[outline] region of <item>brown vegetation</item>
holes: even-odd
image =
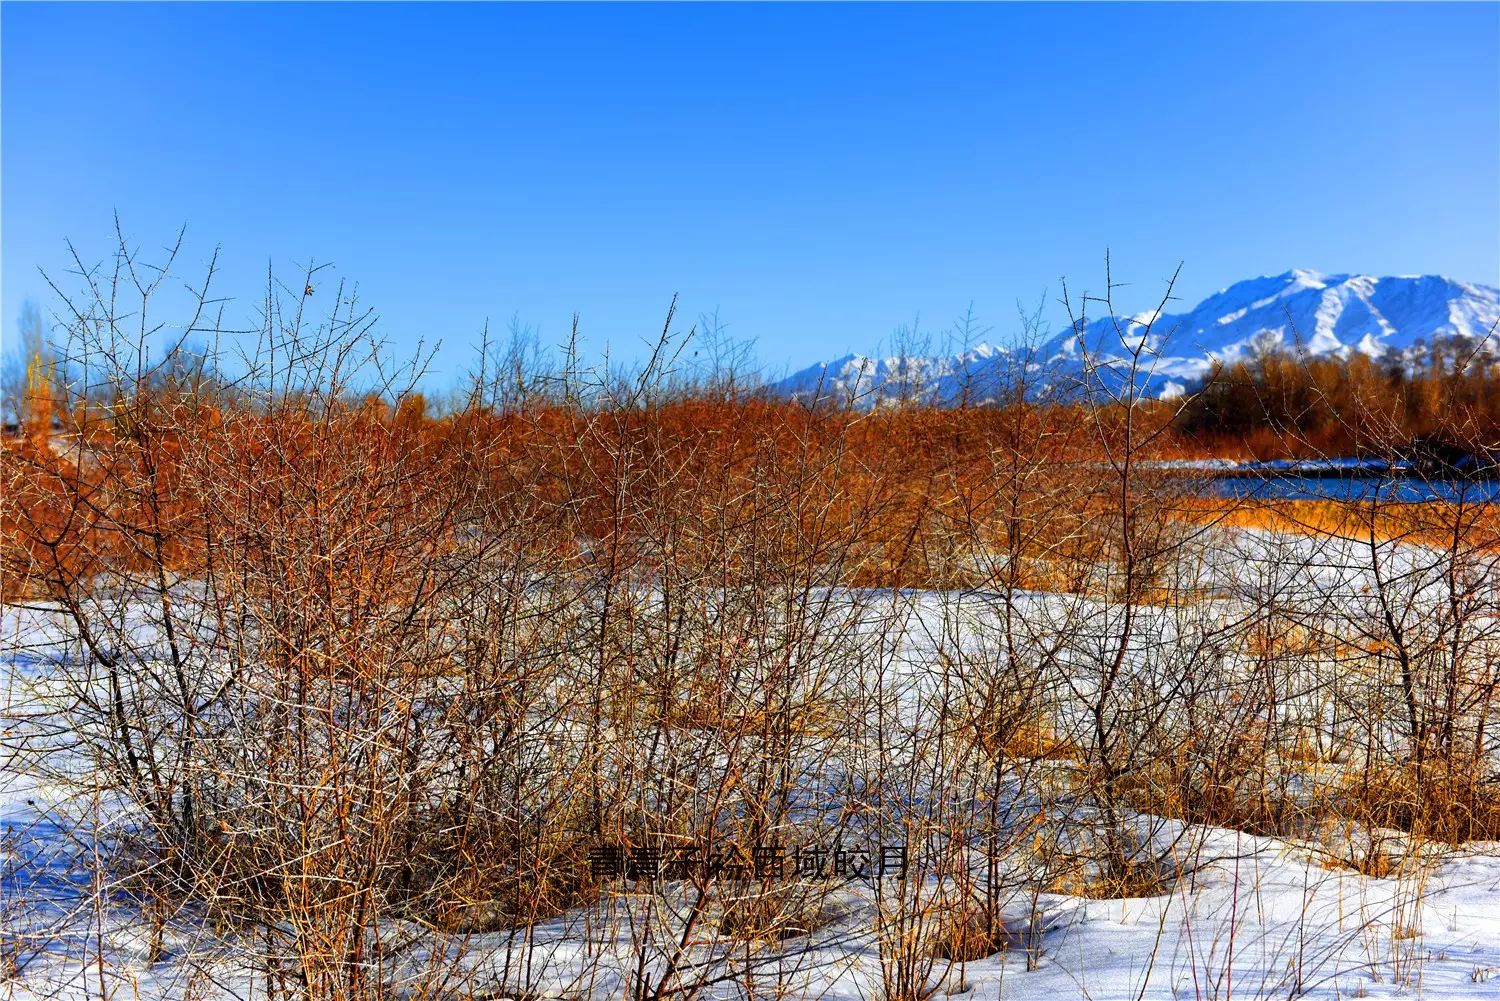
[[[1457,338],[1438,341],[1406,356],[1391,354],[1377,360],[1357,351],[1347,357],[1310,356],[1294,352],[1268,352],[1254,358],[1219,367],[1183,409],[1182,433],[1210,454],[1266,459],[1359,456],[1386,458],[1420,440],[1441,442],[1465,452],[1488,455],[1500,442],[1500,354],[1493,343]]]
[[[304,315],[306,297],[269,290],[261,346],[234,379],[171,352],[151,366],[112,305],[133,291],[142,314],[156,293],[123,250],[113,280],[74,305],[59,365],[35,394],[59,415],[0,449],[4,598],[43,606],[62,634],[57,699],[12,722],[7,746],[62,783],[83,781],[27,742],[66,732],[99,794],[128,803],[133,823],[97,860],[102,882],[140,899],[156,959],[176,922],[209,918],[244,947],[271,997],[339,1001],[448,996],[476,989],[463,959],[481,933],[504,936],[499,979],[508,993],[537,988],[540,922],[583,913],[629,944],[620,979],[632,1001],[688,1000],[725,984],[783,996],[806,970],[766,957],[828,925],[846,881],[816,870],[780,880],[741,866],[669,874],[652,866],[684,848],[729,860],[762,847],[905,845],[911,863],[898,875],[865,878],[885,997],[925,999],[966,962],[1019,943],[1036,963],[1043,892],[1115,897],[1163,893],[1191,871],[1195,823],[1308,837],[1329,814],[1447,842],[1497,835],[1496,662],[1490,592],[1491,510],[1458,506],[1265,507],[1309,535],[1364,544],[1376,570],[1365,593],[1318,606],[1278,582],[1318,565],[1304,550],[1276,550],[1231,611],[1198,573],[1220,530],[1266,514],[1190,497],[1191,481],[1156,464],[1184,449],[1178,430],[1203,412],[1117,395],[989,408],[814,409],[741,392],[732,381],[674,381],[672,336],[631,380],[495,366],[442,413],[414,392],[416,369],[385,376],[362,314],[345,296],[321,323]],[[1429,595],[1385,568],[1391,539],[1434,545]],[[606,849],[634,859],[623,875],[599,871]],[[209,333],[206,285],[186,330]]]

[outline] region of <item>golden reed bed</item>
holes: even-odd
[[[1180,516],[1197,523],[1291,532],[1309,535],[1433,545],[1445,548],[1500,548],[1500,503],[1458,505],[1444,502],[1416,502],[1412,503],[1317,500],[1184,498],[1179,505]]]

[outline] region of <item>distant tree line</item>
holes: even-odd
[[[1500,442],[1500,357],[1489,342],[1462,338],[1447,338],[1374,357],[1355,352],[1346,357],[1314,356],[1293,352],[1272,352],[1216,367],[1185,406],[1179,427],[1189,439],[1215,453],[1240,452],[1263,458],[1326,456],[1398,457],[1413,456],[1492,464]]]

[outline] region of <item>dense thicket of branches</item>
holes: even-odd
[[[123,246],[111,275],[87,270],[84,296],[68,300],[56,366],[34,368],[24,432],[0,450],[4,592],[50,624],[49,671],[7,713],[3,749],[58,787],[74,791],[101,910],[124,895],[144,922],[151,961],[169,952],[175,929],[213,927],[249,961],[261,996],[339,1001],[533,995],[549,972],[538,924],[571,913],[579,923],[568,991],[654,1001],[724,991],[755,998],[811,992],[796,944],[829,923],[842,883],[816,871],[781,880],[748,868],[610,880],[593,862],[609,847],[660,858],[681,847],[732,855],[760,846],[904,844],[911,870],[868,884],[869,928],[884,998],[925,1001],[968,960],[1014,944],[1036,963],[1044,891],[1110,896],[1159,893],[1191,872],[1196,834],[1171,818],[1312,839],[1332,816],[1447,843],[1499,834],[1494,522],[1484,504],[1432,510],[1420,552],[1390,538],[1384,499],[1350,504],[1352,531],[1316,540],[1255,537],[1248,551],[1206,526],[1187,479],[1163,467],[1181,420],[1201,431],[1209,404],[1155,404],[1088,385],[1080,403],[974,408],[815,409],[740,393],[733,378],[678,379],[669,334],[641,372],[627,378],[490,363],[445,414],[429,414],[409,369],[392,376],[359,308],[340,292],[323,319],[307,315],[310,274],[285,290],[273,283],[231,380],[220,348],[145,354],[162,270],[143,271]],[[46,928],[21,934],[6,904],[5,956],[17,970],[64,936]],[[180,336],[227,337],[204,284]],[[1374,574],[1334,595],[1322,573],[1357,559]],[[1338,847],[1331,858],[1374,871],[1380,860]],[[1149,362],[1140,336],[1125,385]],[[1039,374],[1019,363],[1016,400]],[[1268,360],[1255,378],[1294,379]],[[468,962],[483,933],[489,967]]]
[[[379,489],[395,492],[382,516],[396,522],[420,518],[415,489],[435,491],[459,512],[482,503],[487,532],[510,526],[525,512],[534,544],[572,563],[592,560],[605,546],[622,573],[660,546],[685,563],[718,562],[748,576],[762,571],[768,558],[800,560],[811,547],[837,546],[840,557],[819,571],[819,585],[942,587],[970,580],[961,556],[974,533],[996,532],[1005,506],[1013,523],[1024,522],[1048,552],[1026,562],[1023,579],[1039,584],[1041,567],[1071,558],[1082,567],[1098,557],[1097,518],[1104,483],[1093,474],[1121,433],[1119,412],[1097,420],[1082,408],[1018,406],[1004,409],[822,410],[782,401],[701,399],[676,394],[639,406],[590,410],[543,401],[507,412],[476,406],[434,419],[412,398],[393,407],[375,399],[301,399],[265,406],[230,397],[152,390],[81,408],[56,431],[12,440],[6,452],[17,502],[5,510],[7,594],[60,597],[72,579],[101,569],[161,560],[173,574],[197,577],[220,547],[248,529],[267,539],[277,527],[271,511],[317,501],[321,480],[270,493],[292,466],[303,478],[337,455],[339,475],[366,477],[340,486],[354,497]],[[997,443],[1025,449],[1026,490],[996,484]],[[398,465],[411,484],[384,483],[380,472]],[[351,505],[339,513],[354,522],[374,515]],[[654,521],[671,520],[670,538],[653,536]],[[1066,483],[1068,504],[1053,502]]]

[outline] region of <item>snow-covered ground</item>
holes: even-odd
[[[932,959],[920,978],[939,996],[1127,999],[1353,997],[1500,998],[1500,843],[1471,843],[1460,849],[1418,851],[1384,879],[1368,876],[1330,856],[1326,841],[1264,837],[1143,817],[1142,828],[1174,854],[1175,875],[1157,896],[1095,900],[1059,892],[1016,893],[1006,910],[1017,926],[1041,929],[998,954],[964,963]],[[52,682],[68,668],[57,614],[44,608],[6,608],[0,626],[7,747],[26,746],[0,763],[0,817],[6,832],[0,906],[4,959],[20,968],[0,990],[14,998],[264,998],[249,959],[251,944],[182,915],[167,933],[165,957],[150,962],[146,923],[136,904],[99,882],[97,831],[106,836],[125,810],[107,793],[89,794],[89,775],[72,767],[70,736],[54,726],[61,692]],[[1264,532],[1217,533],[1178,573],[1202,600],[1148,610],[1134,626],[1133,669],[1151,678],[1185,655],[1202,658],[1229,621],[1266,605],[1356,617],[1380,587],[1418,608],[1449,568],[1443,553],[1409,546],[1339,543]],[[408,960],[416,971],[440,952],[469,973],[453,997],[620,997],[642,957],[641,929],[654,920],[671,931],[682,886],[649,893],[645,883],[611,882],[599,904],[542,923],[524,934],[490,931],[450,939],[410,926],[399,931],[426,937]],[[819,928],[772,945],[746,946],[744,962],[711,947],[694,958],[699,970],[739,969],[733,979],[706,983],[700,995],[876,1000],[883,995],[879,914],[892,894],[927,892],[877,881],[853,881],[828,891]],[[944,650],[982,647],[995,627],[995,595],[904,592],[859,595],[854,634],[880,633],[871,653],[900,705],[916,717],[944,675],[936,666]],[[1011,597],[1029,635],[1072,637],[1057,659],[1079,665],[1077,691],[1088,691],[1087,665],[1118,632],[1118,612],[1095,598],[1025,592]],[[664,964],[668,949],[644,956],[651,969]]]

